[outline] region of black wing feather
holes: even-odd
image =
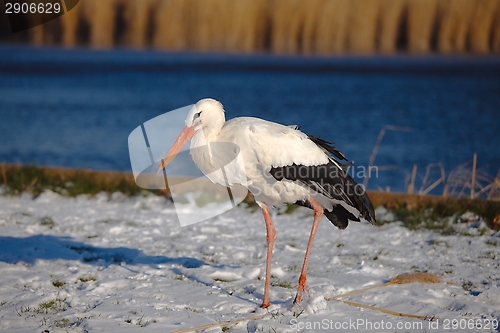
[[[308,136],[308,138],[318,146],[322,148],[327,151],[333,155],[338,159],[347,161],[347,159],[343,153],[335,149],[334,143],[326,141],[318,137],[312,136]]]
[[[371,223],[375,222],[374,208],[365,190],[356,183],[348,173],[339,166],[343,166],[330,155],[330,161],[326,164],[314,166],[308,166],[293,164],[289,166],[272,167],[270,173],[276,180],[280,181],[284,178],[293,181],[299,181],[312,190],[332,199],[344,201],[349,205],[355,208],[359,211],[361,216]],[[359,221],[359,217],[354,215],[341,205],[337,203],[331,211],[324,210],[325,216],[336,226],[341,229],[345,229],[348,225],[348,220]],[[308,137],[322,149],[340,159],[347,160],[343,154],[339,151],[330,143],[316,137]],[[309,201],[306,200],[295,203],[312,209]]]

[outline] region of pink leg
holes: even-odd
[[[310,203],[314,210],[314,220],[309,239],[308,244],[305,255],[301,273],[299,280],[297,294],[294,300],[294,304],[297,304],[301,302],[303,292],[306,287],[306,277],[307,267],[309,256],[312,246],[316,231],[323,214],[324,209],[315,200],[310,197],[308,199]]]
[[[265,204],[261,205],[264,218],[266,224],[267,236],[268,249],[267,250],[266,273],[265,284],[265,288],[263,300],[261,308],[266,308],[270,306],[269,295],[270,278],[271,268],[271,262],[274,243],[276,236],[276,231],[273,224],[268,208]]]

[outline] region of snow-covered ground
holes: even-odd
[[[500,318],[500,233],[489,231],[482,235],[478,231],[478,223],[463,224],[463,230],[456,235],[444,236],[429,230],[410,231],[396,222],[378,227],[362,223],[353,223],[344,231],[338,230],[325,219],[320,225],[314,245],[308,271],[309,294],[298,309],[291,307],[312,221],[311,211],[298,209],[292,213],[274,216],[278,235],[274,250],[270,309],[257,309],[263,297],[266,248],[265,227],[261,213],[250,208],[238,207],[210,220],[180,228],[172,203],[161,197],[151,196],[129,198],[118,193],[69,198],[47,191],[35,199],[27,194],[17,197],[0,196],[0,332],[169,332],[264,314],[260,319],[206,329],[211,332],[316,332],[320,331],[403,332],[486,332],[497,331],[490,322]],[[441,276],[442,282],[434,284],[413,283],[376,288],[345,299],[351,301],[409,314],[434,317],[434,321],[395,316],[377,311],[357,308],[338,301],[324,301],[328,297],[382,283],[403,272],[427,271]],[[383,208],[378,210],[379,215],[387,214]]]

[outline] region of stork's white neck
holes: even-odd
[[[196,132],[191,140],[191,147],[198,147],[216,141],[223,127],[225,122],[225,118],[223,113],[222,113],[216,117],[213,117],[210,121],[206,121],[196,125],[195,130]]]
[[[221,103],[213,99],[207,98],[199,101],[189,112],[185,121],[186,126],[194,126],[195,135],[192,137],[191,147],[197,147],[208,144],[217,140],[217,138],[223,127],[225,122],[225,116],[223,107]]]
[[[190,153],[192,157],[194,162],[202,172],[206,175],[216,172],[218,168],[216,168],[214,163],[211,143],[215,142],[222,128],[221,124],[216,126],[212,123],[210,124],[213,126],[203,126],[199,125],[199,128],[194,135],[191,140],[190,149]],[[221,122],[223,126],[224,122]]]
[[[191,148],[199,147],[207,145],[208,142],[204,133],[201,129],[195,133],[191,140],[190,147]]]

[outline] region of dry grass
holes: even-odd
[[[0,164],[0,169],[2,177],[0,183],[6,186],[9,194],[17,195],[25,191],[31,191],[36,197],[47,188],[59,193],[71,196],[75,196],[81,194],[95,194],[101,191],[112,193],[113,192],[119,191],[129,195],[137,195],[142,191],[135,183],[132,174],[116,172],[100,172],[88,170],[32,166],[10,165]]]
[[[424,272],[411,272],[409,273],[404,273],[397,276],[382,284],[374,285],[342,294],[332,297],[325,298],[326,301],[338,300],[338,299],[347,297],[362,293],[374,289],[387,286],[394,284],[422,283],[430,284],[437,283],[441,283],[441,278],[435,274]]]
[[[425,272],[414,272],[410,273],[404,273],[397,276],[389,281],[388,284],[404,284],[416,282],[421,283],[440,283],[441,281],[440,277],[434,274],[429,273]]]
[[[394,212],[398,218],[404,225],[410,229],[434,229],[444,233],[454,232],[450,225],[450,221],[448,218],[452,217],[452,222],[457,220],[464,213],[470,211],[483,218],[484,218],[490,228],[495,229],[498,227],[494,222],[495,218],[500,214],[500,201],[434,196],[413,195],[398,193],[374,192],[367,192],[374,206],[383,206]]]
[[[300,54],[381,53],[406,52],[419,53],[438,52],[447,53],[473,52],[477,53],[500,52],[500,2],[496,0],[315,0],[308,1],[290,0],[141,0],[83,0],[69,13],[54,21],[30,30],[30,39],[35,44],[60,44],[70,47],[77,45],[88,45],[95,48],[107,48],[115,46],[126,46],[134,48],[152,47],[157,49],[229,52],[257,52],[268,51],[281,54]]]
[[[136,185],[132,174],[119,172],[102,172],[98,171],[32,166],[8,165],[0,164],[0,184],[5,185],[8,194],[17,195],[28,190],[36,196],[48,188],[63,195],[74,196],[81,194],[94,194],[104,191],[110,193],[118,191],[128,195],[139,195],[143,190]],[[368,194],[375,207],[384,206],[396,213],[406,226],[412,229],[427,228],[445,230],[447,222],[442,219],[452,216],[459,216],[469,210],[485,219],[492,228],[496,228],[500,225],[497,221],[500,214],[500,201],[463,198],[444,197],[425,195],[412,195],[400,193],[374,192],[369,191]],[[170,190],[150,190],[153,194],[169,196]],[[252,206],[254,202],[253,196],[249,193],[244,202]],[[496,189],[500,183],[498,174]],[[482,178],[478,176],[478,183]]]
[[[497,0],[475,0],[475,8],[471,17],[470,26],[470,30],[468,33],[468,38],[469,48],[476,53],[488,53],[490,50],[490,39],[492,32],[493,23],[498,20],[500,14],[499,9],[500,2]]]
[[[434,318],[429,318],[425,316],[403,313],[382,308],[354,302],[343,300],[341,299],[343,298],[366,292],[370,290],[389,286],[393,284],[423,283],[439,283],[441,282],[440,278],[436,275],[430,273],[416,272],[411,273],[406,273],[399,275],[385,283],[371,286],[353,291],[348,293],[342,294],[332,297],[325,298],[326,301],[339,301],[352,306],[377,311],[395,316],[428,320],[434,320]]]
[[[457,167],[450,172],[447,179],[443,165],[440,163],[432,163],[427,166],[423,177],[418,172],[418,165],[414,165],[411,173],[408,173],[405,182],[405,193],[410,194],[427,195],[439,185],[443,187],[442,197],[448,197],[495,200],[500,202],[500,168],[496,176],[491,175],[477,167],[478,157],[475,152],[472,161],[469,161]],[[395,131],[411,131],[411,128],[386,125],[380,131],[376,142],[370,156],[367,168],[369,171],[375,164],[375,160],[385,134],[388,130]],[[363,184],[366,189],[367,187],[370,177],[365,177]],[[420,189],[416,191],[417,181],[421,181]],[[439,170],[439,177],[436,177],[435,169]],[[380,170],[387,166],[378,166],[377,168]],[[380,192],[384,192],[383,188],[379,188]],[[385,192],[389,192],[388,188]]]
[[[490,200],[500,200],[500,169],[496,176],[493,176],[482,170],[474,168],[474,165],[472,161],[468,161],[451,171],[448,177],[445,189],[445,195],[454,197],[463,198],[469,197],[473,199],[482,198]]]

